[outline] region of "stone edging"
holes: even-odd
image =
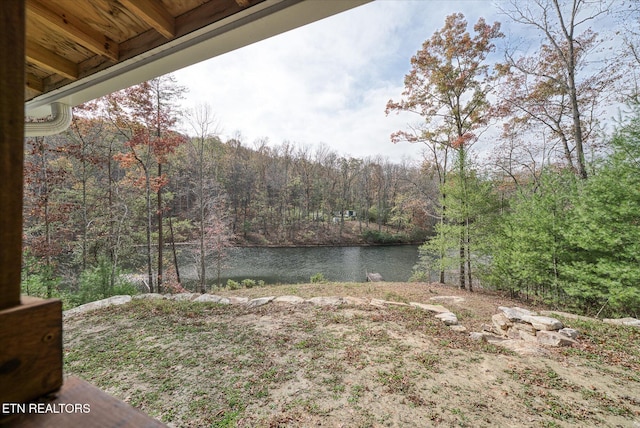
[[[193,293],[167,294],[147,293],[133,296],[125,295],[116,296],[82,305],[63,312],[65,318],[108,306],[125,304],[133,300],[144,299],[161,299],[181,301],[210,302],[225,305],[244,305],[250,308],[257,307],[271,303],[279,303],[295,305],[300,304],[311,304],[317,306],[362,305],[368,305],[381,308],[389,306],[411,306],[433,314],[435,318],[440,319],[444,324],[457,331],[463,332],[467,329],[459,323],[456,315],[448,309],[440,304],[428,304],[416,302],[405,303],[378,299],[369,299],[354,297],[322,296],[306,299],[296,296],[287,295],[283,296],[270,296],[251,299],[244,297],[225,297],[217,295]],[[430,300],[437,301],[449,300],[458,303],[465,299],[455,296],[436,296]]]

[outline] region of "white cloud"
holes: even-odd
[[[239,130],[249,143],[265,136],[275,145],[287,141],[303,145],[315,145],[323,142],[341,154],[360,157],[380,155],[398,161],[404,157],[419,159],[422,147],[406,143],[393,145],[389,135],[420,118],[412,115],[385,115],[384,110],[388,99],[399,99],[403,88],[403,80],[410,67],[410,58],[433,32],[442,26],[447,15],[461,10],[473,24],[481,14],[494,10],[488,1],[466,1],[462,2],[394,0],[374,2],[218,57],[175,73],[179,83],[190,89],[186,102],[187,107],[206,102],[211,105],[227,138]],[[490,22],[497,18],[492,11],[492,16],[484,16]]]

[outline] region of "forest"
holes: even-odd
[[[340,155],[324,145],[313,147],[295,142],[270,143],[267,138],[248,143],[240,134],[222,141],[213,107],[203,104],[183,112],[178,106],[184,91],[171,75],[159,77],[75,108],[72,126],[62,135],[25,139],[23,293],[62,298],[67,307],[115,294],[132,293],[135,288],[123,273],[144,273],[151,292],[208,291],[207,264],[222,266],[226,249],[232,246],[276,246],[423,243],[412,280],[453,283],[463,289],[486,288],[592,315],[640,316],[640,105],[633,70],[640,66],[638,5],[632,3],[541,0],[524,7],[522,2],[504,2],[504,18],[540,34],[540,46],[523,53],[505,43],[500,23],[488,24],[482,19],[470,26],[462,14],[452,14],[411,59],[403,92],[386,104],[386,113],[412,112],[418,122],[391,135],[391,142],[424,145],[423,158],[396,164],[380,156],[357,158]],[[176,254],[187,245],[192,248],[199,279],[194,285],[181,282]],[[599,21],[614,19],[624,31],[596,33]],[[610,131],[602,125],[615,114],[617,118]]]

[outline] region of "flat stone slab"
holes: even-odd
[[[605,323],[617,325],[631,326],[636,327],[640,327],[640,320],[639,320],[635,318],[627,317],[628,318],[612,319],[603,319],[604,324]]]
[[[542,331],[538,331],[536,335],[538,343],[544,345],[556,347],[563,346],[571,346],[577,343],[574,339],[566,336],[555,331],[540,330]]]
[[[104,299],[84,304],[74,308],[64,311],[64,316],[69,316],[90,311],[109,306],[125,304],[131,301],[132,297],[128,295],[117,295],[119,296],[114,296]]]
[[[367,299],[349,296],[345,297],[343,297],[344,304],[351,305],[367,305],[371,302]]]
[[[558,329],[558,333],[566,336],[572,339],[577,339],[579,336],[579,331],[575,329],[565,327],[559,330]]]
[[[511,308],[507,307],[501,307],[503,306],[497,308],[504,313],[503,314],[511,321],[514,322],[521,322],[524,316],[533,316],[538,315],[534,312],[523,308],[515,307]]]
[[[219,303],[222,298],[222,296],[209,294],[203,294],[192,301],[197,302],[208,302]]]
[[[388,301],[384,301],[384,304],[390,306],[409,306],[409,304],[402,302]]]
[[[443,306],[441,305],[436,305],[426,304],[415,302],[410,302],[409,305],[430,312],[438,314],[441,313],[450,313],[451,311]]]
[[[376,298],[372,299],[371,299],[369,304],[373,306],[380,307],[385,307],[385,300],[379,299],[374,299]]]
[[[537,330],[552,331],[556,331],[561,329],[565,326],[558,320],[554,318],[543,316],[526,316],[526,315],[522,317],[522,321],[530,324]]]
[[[190,301],[194,300],[200,296],[202,296],[198,293],[179,293],[177,294],[168,294],[167,293],[166,298],[173,300],[180,301]]]
[[[305,301],[306,300],[298,296],[286,295],[284,296],[280,296],[276,297],[272,302],[276,303],[299,304],[304,303]]]
[[[132,299],[137,299],[135,300],[142,299],[140,300],[153,299],[165,299],[167,298],[163,295],[158,293],[143,293],[145,294],[140,294],[132,296]]]
[[[327,297],[314,297],[306,301],[309,302],[315,305],[320,306],[337,306],[343,304],[343,299],[340,297],[334,296],[331,296]]]
[[[436,315],[435,314],[435,318],[440,319],[445,325],[449,326],[453,326],[458,325],[458,321],[457,317],[454,313],[450,312],[443,312],[445,313],[440,313]]]
[[[249,299],[246,297],[240,297],[232,296],[227,298],[226,302],[222,300],[218,303],[226,304],[237,305],[245,304],[249,302]]]
[[[252,308],[262,306],[269,303],[274,300],[276,296],[269,296],[267,297],[263,297],[252,299],[247,302],[247,306],[248,308]]]

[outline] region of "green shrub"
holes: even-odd
[[[322,283],[326,282],[326,278],[325,277],[322,273],[318,272],[310,277],[310,282],[313,283]]]
[[[231,279],[228,279],[226,285],[229,290],[236,290],[240,288],[240,283]]]
[[[118,295],[133,295],[138,294],[138,290],[134,284],[122,278],[119,271],[116,271],[112,282],[112,272],[110,263],[106,260],[101,260],[98,265],[89,268],[81,273],[76,287],[71,287],[63,294],[63,302],[65,306],[72,307]]]
[[[414,270],[412,274],[409,279],[409,282],[431,282],[431,278],[430,277],[429,272],[422,270]]]
[[[251,288],[256,286],[256,281],[252,279],[245,279],[241,281],[242,286],[246,287],[247,288]]]
[[[44,264],[41,259],[32,256],[27,250],[23,257],[23,266],[21,278],[21,293],[26,295],[43,298],[56,297],[60,297],[58,289],[61,279],[54,274],[53,266]]]

